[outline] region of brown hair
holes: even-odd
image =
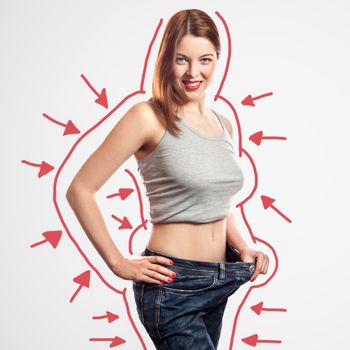
[[[178,107],[183,105],[189,102],[189,98],[179,86],[177,80],[174,79],[173,64],[175,57],[175,50],[183,36],[187,34],[191,34],[198,37],[203,37],[207,39],[212,43],[216,50],[218,60],[220,55],[221,50],[219,34],[216,25],[210,16],[203,11],[196,9],[189,9],[179,11],[172,16],[168,22],[162,38],[156,61],[152,84],[152,96],[148,101],[152,102],[157,107],[156,112],[164,114],[167,124],[167,128],[173,136],[178,136],[180,129],[176,124]]]

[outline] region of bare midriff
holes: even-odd
[[[221,261],[225,261],[226,241],[226,218],[207,223],[193,223],[185,222],[169,223],[153,224],[151,236],[146,247],[154,251],[175,257],[186,259],[217,262]]]

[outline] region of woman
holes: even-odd
[[[204,105],[205,92],[212,79],[220,53],[219,35],[213,20],[203,11],[192,9],[178,12],[169,20],[160,45],[153,81],[152,96],[148,101],[135,104],[120,120],[101,145],[86,162],[75,177],[67,192],[67,198],[87,235],[110,268],[118,276],[127,280],[133,280],[133,289],[139,317],[157,349],[216,349],[219,341],[224,310],[229,296],[248,280],[254,280],[260,272],[266,275],[269,261],[265,253],[251,249],[239,234],[232,211],[231,199],[243,186],[243,175],[234,157],[232,138],[233,133],[230,121]],[[141,256],[126,258],[119,251],[111,239],[93,196],[107,180],[132,154],[137,160],[150,202],[152,229],[150,240]]]

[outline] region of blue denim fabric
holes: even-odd
[[[183,259],[170,256],[145,248],[142,255],[146,256],[155,255],[166,257],[174,261],[174,265],[166,265],[167,268],[173,270],[177,274],[172,283],[157,284],[140,281],[133,281],[133,290],[139,318],[157,349],[180,350],[184,349],[199,350],[212,350],[217,349],[222,327],[222,320],[228,297],[251,278],[255,269],[255,262],[241,262],[239,252],[226,243],[226,262],[211,262]]]

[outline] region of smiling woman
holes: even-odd
[[[133,280],[133,289],[139,317],[152,339],[157,349],[216,349],[220,336],[223,315],[228,297],[250,279],[254,279],[258,274],[267,272],[268,258],[265,254],[250,248],[240,235],[233,217],[231,198],[242,189],[244,176],[235,155],[232,139],[232,127],[228,119],[205,105],[205,93],[213,78],[220,54],[220,43],[218,31],[214,22],[204,11],[194,9],[180,11],[171,17],[165,29],[158,54],[153,78],[152,97],[131,107],[120,120],[97,150],[90,157],[76,175],[67,193],[67,198],[88,236],[114,273],[121,278]],[[107,231],[93,195],[107,180],[131,155],[135,155],[150,203],[150,215],[153,226],[149,241],[141,256],[126,258],[118,250]]]
[[[170,18],[162,38],[154,70],[152,89],[152,96],[149,100],[157,106],[156,113],[160,110],[159,114],[164,118],[167,124],[167,128],[171,134],[176,136],[180,131],[176,123],[178,119],[178,114],[185,105],[190,106],[189,103],[204,96],[205,91],[211,82],[221,50],[219,33],[215,24],[211,17],[203,11],[196,9],[179,11]],[[220,126],[215,121],[212,126]],[[198,112],[203,115],[204,113],[203,109]],[[216,118],[212,115],[211,120]],[[199,109],[195,107],[191,110]]]

